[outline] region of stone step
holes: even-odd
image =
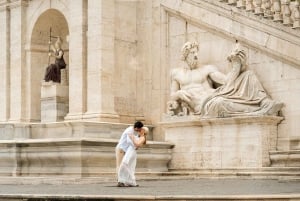
[[[162,201],[172,201],[176,200],[183,201],[206,201],[210,200],[215,201],[229,201],[227,200],[236,201],[242,201],[240,200],[247,201],[293,201],[300,200],[300,194],[294,194],[292,195],[251,195],[253,196],[247,195],[238,195],[232,196],[228,195],[216,196],[204,196],[206,195],[201,196],[193,195],[175,196],[171,195],[159,196],[144,196],[128,195],[130,196],[122,195],[100,195],[94,196],[82,195],[78,196],[78,195],[74,196],[70,195],[21,195],[17,196],[13,195],[0,195],[1,201],[61,201],[65,200],[72,201],[147,201],[151,200]]]
[[[289,151],[274,151],[270,152],[271,166],[276,167],[300,167],[300,150],[291,150]]]
[[[177,178],[183,177],[190,178],[237,178],[260,179],[268,179],[291,180],[300,180],[300,168],[273,168],[265,167],[267,168],[253,169],[213,169],[209,170],[207,169],[190,171],[180,170],[171,170],[168,172],[161,173],[164,177]]]
[[[300,136],[292,136],[294,137],[290,137],[290,150],[300,150]]]
[[[154,171],[143,171],[137,170],[136,175],[137,180],[149,181],[152,180],[170,180],[197,179],[201,178],[212,179],[231,178],[236,179],[240,178],[247,179],[263,179],[290,180],[300,180],[300,167],[264,167],[266,168],[254,169],[236,169],[214,169],[192,170],[170,170],[166,172]],[[96,184],[100,182],[112,182],[116,181],[116,173],[113,171],[109,172],[98,172],[98,176],[70,176],[58,175],[54,177],[44,176],[4,176],[0,177],[0,184],[16,184],[20,185],[29,184]]]

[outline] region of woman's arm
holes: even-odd
[[[134,146],[139,147],[140,147],[144,144],[145,140],[145,138],[146,137],[142,136],[137,139],[133,136],[135,135],[130,134],[132,135],[129,135],[129,136],[132,141],[134,145]]]

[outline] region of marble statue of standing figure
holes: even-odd
[[[181,51],[182,53],[182,59],[185,63],[183,67],[176,68],[171,71],[171,100],[167,104],[168,109],[167,113],[172,116],[175,115],[181,116],[182,115],[197,114],[197,115],[201,114],[202,105],[205,99],[215,91],[213,85],[217,83],[218,84],[223,84],[225,80],[225,75],[219,71],[216,66],[210,65],[206,65],[200,66],[198,60],[198,56],[199,46],[197,42],[186,42],[183,46]]]
[[[62,48],[61,47],[62,43],[62,39],[59,37],[57,37],[57,42],[56,40],[54,47],[53,44],[50,44],[52,50],[52,54],[51,51],[48,56],[51,57],[55,57],[55,62],[54,64],[50,64],[46,69],[45,75],[44,76],[44,80],[47,82],[51,81],[59,83],[61,82],[61,69],[65,69],[66,68],[66,64],[63,55],[64,57],[64,52]]]
[[[283,106],[283,103],[273,100],[269,96],[258,79],[253,71],[247,70],[246,59],[246,55],[245,51],[241,49],[240,43],[237,43],[233,50],[227,58],[230,63],[231,67],[231,71],[227,74],[226,83],[220,87],[207,99],[203,105],[202,111],[202,115],[208,117],[227,117],[251,115],[278,115],[278,113]]]

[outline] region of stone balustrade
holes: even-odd
[[[237,7],[237,8],[246,10],[247,12],[251,12],[255,15],[261,16],[264,18],[272,20],[275,22],[281,23],[286,26],[290,27],[293,29],[300,29],[300,14],[299,7],[300,3],[299,0],[218,0],[221,2],[226,3],[229,5]]]

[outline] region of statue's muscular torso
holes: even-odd
[[[214,90],[212,87],[210,80],[212,73],[218,72],[217,68],[211,65],[207,65],[195,69],[177,68],[172,71],[171,76],[172,81],[171,82],[171,96],[176,100],[181,100],[177,95],[182,92],[186,93],[190,97],[190,101],[183,101],[188,103],[188,105],[196,110],[201,108],[203,102]]]

